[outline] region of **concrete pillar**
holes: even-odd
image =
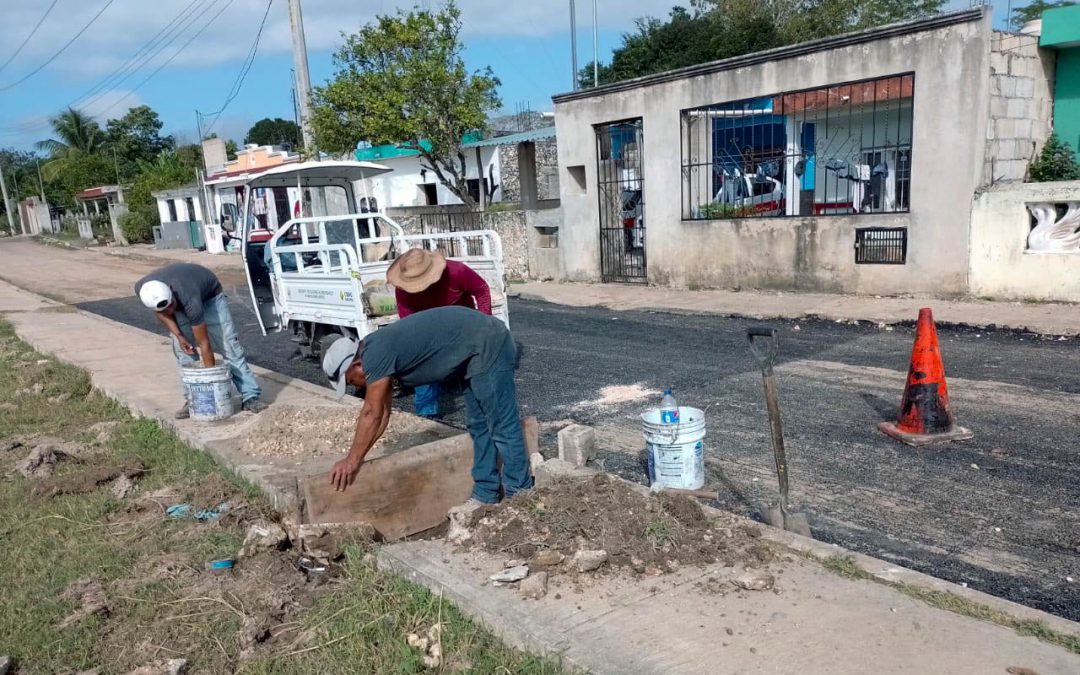
[[[573,424],[559,431],[557,436],[558,442],[559,458],[578,468],[584,467],[589,460],[596,454],[595,434],[593,428],[582,425]]]
[[[536,208],[539,200],[538,195],[536,164],[536,152],[535,143],[531,142],[518,143],[518,172],[521,207],[527,210]]]
[[[479,196],[480,198],[479,203],[481,210],[486,210],[487,202],[487,196],[484,182],[485,178],[484,164],[483,163],[481,153],[481,147],[475,148],[475,152],[478,174]]]
[[[794,115],[788,115],[786,121],[786,149],[783,169],[785,201],[785,214],[789,216],[800,215],[800,177],[796,175],[795,169],[801,150],[799,140],[799,128]]]

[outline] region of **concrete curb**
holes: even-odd
[[[620,307],[608,302],[591,302],[580,304],[566,304],[534,292],[523,291],[518,294],[519,299],[563,306],[586,308],[601,308],[616,312],[637,311],[679,315],[699,316],[703,315],[762,321],[777,320],[791,321],[804,320],[817,320],[849,323],[853,321],[890,326],[915,326],[916,318],[902,319],[887,315],[879,316],[864,313],[856,317],[828,312],[749,312],[725,309],[687,308],[656,305]],[[936,319],[934,324],[939,327],[1005,331],[1017,333],[1032,333],[1057,337],[1080,337],[1080,331],[1068,332],[1044,329],[1035,325],[999,325],[992,323],[961,322]],[[1069,303],[1048,303],[1079,311],[1080,307]],[[932,305],[937,299],[927,298],[926,305]]]

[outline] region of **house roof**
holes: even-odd
[[[82,200],[94,200],[104,198],[111,194],[117,194],[121,188],[117,185],[106,185],[88,188],[76,194],[76,198]]]
[[[565,93],[553,96],[554,103],[558,104],[600,96],[683,79],[736,69],[778,60],[803,56],[827,50],[858,45],[873,41],[906,35],[980,20],[989,14],[990,7],[978,7],[970,9],[941,14],[927,18],[897,23],[881,27],[796,44],[631,79],[588,89]]]
[[[466,149],[506,145],[515,145],[519,143],[551,139],[556,137],[556,131],[555,126],[542,128],[524,132],[479,140],[463,144],[461,147]]]
[[[340,161],[328,161],[320,162],[310,161],[299,163],[292,163],[274,167],[260,173],[247,184],[253,188],[280,187],[293,187],[299,185],[319,185],[339,183],[344,181],[351,182],[393,171],[388,167],[370,162]]]
[[[230,171],[221,171],[207,176],[205,182],[208,184],[214,184],[231,181],[237,179],[245,179],[256,176],[271,170],[295,166],[298,164],[299,156],[294,160],[287,160],[281,164],[259,167],[238,169]]]

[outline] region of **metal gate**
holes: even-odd
[[[600,231],[601,277],[604,282],[647,283],[646,259],[645,206],[643,199],[643,127],[641,118],[597,126],[597,164]]]

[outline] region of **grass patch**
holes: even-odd
[[[879,578],[859,566],[852,556],[835,555],[824,558],[808,552],[799,552],[802,556],[815,562],[835,574],[848,579],[874,582],[891,588],[907,596],[942,610],[1009,628],[1021,635],[1035,637],[1041,641],[1061,647],[1073,653],[1080,654],[1080,635],[1065,633],[1054,629],[1041,621],[1017,617],[989,606],[947,591],[926,588],[914,584],[894,582]]]
[[[0,318],[0,376],[7,385],[0,390],[0,449],[10,440],[21,439],[25,446],[0,453],[0,564],[4,580],[0,594],[0,643],[23,673],[73,672],[94,668],[119,674],[158,659],[186,658],[193,673],[424,673],[423,653],[408,646],[406,636],[440,625],[443,660],[440,672],[551,674],[567,672],[559,663],[510,649],[440,596],[374,568],[369,549],[351,547],[337,578],[318,586],[303,583],[303,577],[291,567],[290,551],[242,562],[225,576],[206,570],[207,561],[236,555],[250,519],[272,515],[261,492],[151,420],[133,418],[125,409],[92,388],[87,373],[38,353],[17,339],[10,325]],[[98,464],[138,458],[147,468],[132,496],[118,500],[106,485],[86,494],[67,494],[47,499],[33,495],[34,482],[12,470],[39,437],[47,436],[87,451],[57,465],[57,477]],[[273,592],[293,584],[308,588],[266,640],[241,659],[244,623],[256,614],[260,597],[249,589]],[[180,501],[194,502],[200,495],[224,493],[237,508],[218,523],[168,520],[162,513],[172,498],[157,505],[146,497],[162,489],[178,492]],[[107,616],[90,616],[63,628],[62,623],[81,603],[63,596],[73,582],[91,578],[103,587],[110,610]],[[104,436],[97,423],[113,423]]]

